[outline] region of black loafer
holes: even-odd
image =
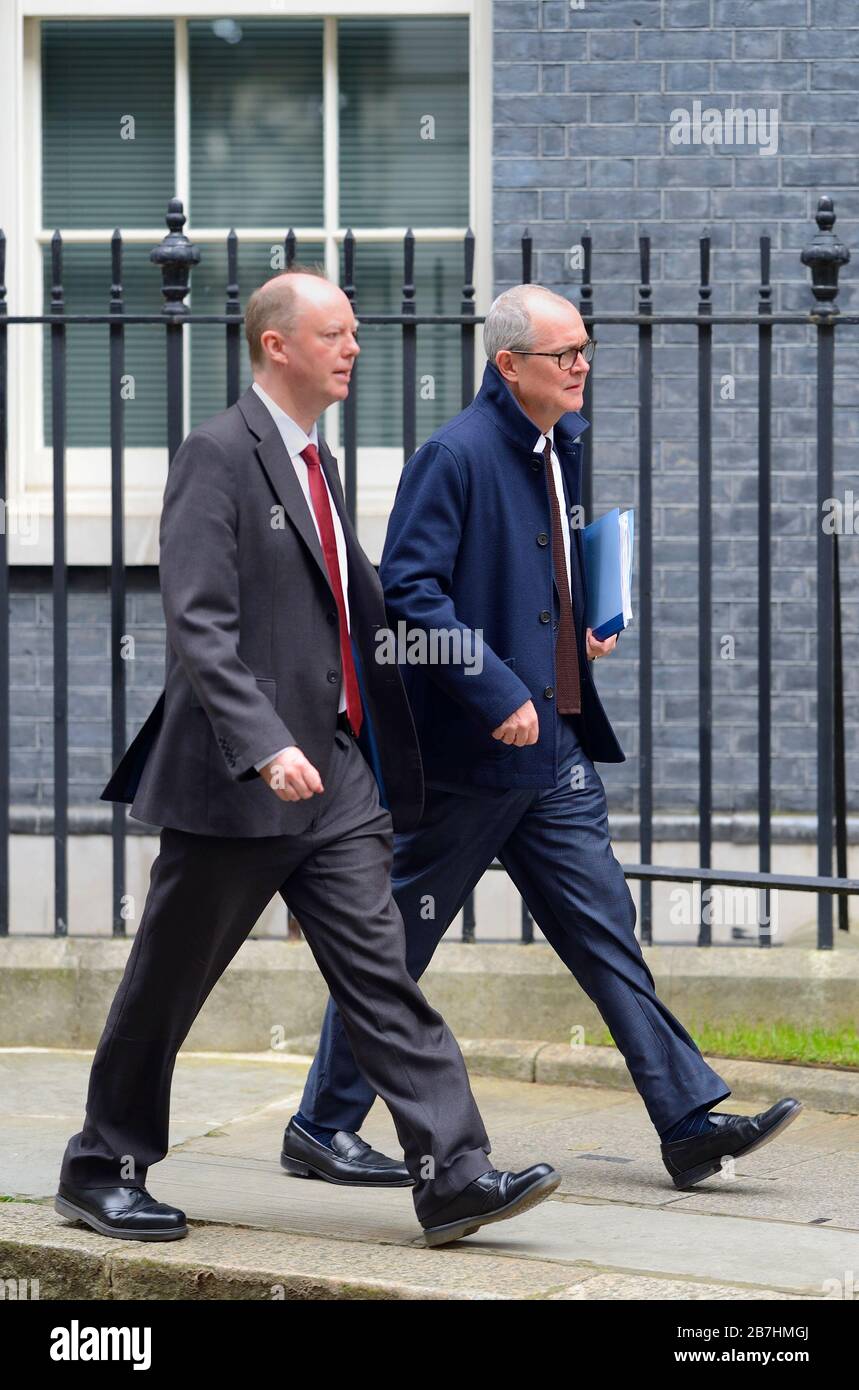
[[[723,1158],[739,1158],[768,1143],[799,1115],[802,1104],[793,1098],[783,1098],[769,1109],[755,1116],[741,1116],[710,1112],[708,1118],[717,1128],[701,1134],[661,1145],[663,1161],[677,1188],[685,1189],[721,1171]]]
[[[433,1215],[432,1225],[423,1225],[427,1246],[440,1246],[474,1233],[481,1226],[519,1215],[547,1198],[559,1185],[561,1177],[549,1164],[538,1164],[520,1172],[491,1170],[475,1179]]]
[[[369,1187],[395,1187],[414,1186],[414,1181],[404,1163],[393,1159],[372,1148],[356,1134],[338,1130],[331,1139],[331,1149],[308,1134],[291,1119],[284,1133],[280,1165],[291,1175],[319,1179],[340,1185],[355,1185]]]
[[[83,1222],[102,1235],[123,1239],[148,1240],[172,1240],[185,1237],[188,1233],[185,1212],[156,1201],[145,1188],[132,1186],[77,1188],[61,1181],[54,1202],[55,1210],[70,1221]]]

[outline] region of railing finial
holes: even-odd
[[[801,262],[810,267],[813,293],[817,302],[815,308],[818,314],[832,317],[840,312],[835,302],[838,291],[839,268],[850,260],[850,251],[833,232],[836,217],[832,198],[824,194],[819,200],[816,216],[818,231],[811,244],[801,252]]]
[[[200,248],[193,244],[182,230],[186,220],[181,200],[174,197],[169,200],[166,217],[168,232],[162,241],[150,254],[150,260],[162,268],[162,292],[165,301],[162,312],[169,317],[180,317],[189,311],[183,302],[190,289],[190,268],[200,262],[201,255]]]

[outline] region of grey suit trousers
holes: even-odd
[[[380,806],[376,781],[353,738],[338,730],[323,793],[314,798],[315,813],[308,829],[297,835],[229,839],[164,828],[141,920],[93,1062],[83,1130],[70,1139],[62,1163],[62,1180],[81,1187],[144,1184],[148,1168],[167,1153],[170,1090],[175,1057],[208,995],[276,891],[296,915],[337,1007],[359,1068],[390,1109],[408,1168],[416,1182],[413,1194],[417,1216],[426,1225],[436,1209],[492,1166],[489,1141],[473,1097],[460,1049],[440,1015],[427,1002],[406,968],[404,925],[389,886],[394,841],[390,814]]]

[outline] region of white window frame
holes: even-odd
[[[323,75],[324,221],[321,227],[296,226],[299,247],[310,240],[324,242],[326,273],[338,282],[340,245],[346,232],[339,218],[337,63],[337,20],[361,17],[461,16],[469,18],[469,223],[477,237],[474,278],[476,313],[485,314],[492,297],[492,239],[491,194],[492,118],[491,0],[317,0],[312,5],[295,0],[143,0],[125,0],[118,14],[115,0],[39,0],[5,0],[0,6],[0,130],[7,131],[6,176],[0,183],[0,224],[7,233],[7,278],[9,313],[42,313],[43,252],[54,230],[41,225],[41,20],[170,19],[174,22],[176,63],[175,110],[176,190],[189,218],[185,231],[194,242],[224,242],[229,228],[194,226],[190,194],[190,141],[188,21],[201,18],[315,18],[323,20]],[[50,563],[52,552],[52,450],[44,445],[42,426],[42,326],[9,328],[9,505],[38,520],[37,541],[7,525],[11,564]],[[109,564],[110,449],[66,448],[68,563]],[[157,563],[159,513],[167,468],[166,449],[125,448],[125,561],[131,565]],[[377,561],[403,458],[402,448],[361,448],[358,452],[358,530],[366,550]],[[286,229],[279,227],[237,227],[240,247],[252,242],[279,243]],[[113,229],[62,230],[64,245],[108,244]],[[401,241],[406,227],[354,228],[357,243]],[[462,241],[465,227],[414,228],[416,242]],[[166,233],[165,225],[122,232],[126,244],[156,245]],[[334,449],[339,448],[337,407],[326,418],[326,436]],[[185,409],[189,409],[189,351],[185,352]],[[483,367],[479,333],[475,354],[476,372]]]

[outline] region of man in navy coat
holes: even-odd
[[[593,762],[626,760],[593,683],[592,662],[613,650],[617,638],[599,642],[585,623],[587,597],[581,535],[581,435],[589,425],[579,412],[594,348],[579,312],[564,298],[539,286],[521,285],[497,297],[486,318],[484,340],[488,362],[476,400],[420,447],[403,469],[379,570],[391,629],[408,642],[402,673],[419,737],[427,791],[420,826],[395,837],[393,891],[406,926],[408,972],[419,979],[452,920],[496,856],[513,880],[542,932],[599,1010],[620,1050],[661,1141],[662,1158],[677,1187],[686,1188],[719,1171],[724,1159],[749,1153],[797,1117],[800,1105],[788,1097],[756,1117],[709,1113],[731,1090],[705,1060],[691,1037],[659,998],[635,934],[636,911],[623,871],[611,848],[604,787]],[[330,1001],[301,1106],[286,1129],[281,1162],[288,1171],[356,1185],[391,1185],[393,1174],[357,1135],[375,1096],[353,1059],[337,1008]]]

